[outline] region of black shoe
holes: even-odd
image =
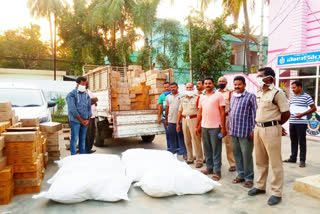
[[[283,160],[283,162],[288,163],[296,163],[296,160],[293,160],[289,158],[290,159]]]
[[[91,154],[97,151],[95,150],[91,150],[87,152],[87,154]]]
[[[271,205],[275,205],[279,203],[280,203],[282,198],[280,197],[275,196],[271,196],[268,201],[268,205],[273,206]]]
[[[249,196],[254,196],[260,194],[264,194],[267,192],[265,190],[261,190],[256,188],[254,188],[248,191],[248,193]]]

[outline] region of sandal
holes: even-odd
[[[249,181],[245,181],[247,182],[244,182],[243,186],[247,188],[251,188],[253,186],[253,182]]]
[[[234,166],[229,166],[231,167],[227,170],[230,172],[232,172],[236,171],[236,167]]]
[[[242,179],[238,177],[237,177],[231,182],[235,184],[244,182],[245,180],[246,179]]]
[[[305,163],[301,163],[300,162],[299,167],[304,168],[302,167],[306,167],[306,164]]]
[[[217,173],[213,175],[212,178],[214,181],[219,181],[221,178],[221,174],[220,174]]]
[[[206,174],[204,175],[213,174],[213,170],[205,169],[200,171],[202,172],[200,173]]]
[[[297,162],[293,160],[289,158],[289,159],[284,160],[283,162],[290,163],[295,163]]]

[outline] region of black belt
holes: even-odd
[[[256,123],[257,126],[262,127],[267,127],[274,126],[280,124],[280,122],[278,121],[268,121],[270,122],[260,123]]]

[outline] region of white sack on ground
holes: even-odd
[[[47,192],[43,192],[37,195],[33,196],[33,198],[47,198],[62,203],[75,203],[87,200],[97,200],[113,202],[121,200],[128,200],[127,194],[131,185],[131,181],[125,175],[124,167],[119,157],[115,155],[93,154],[88,155],[79,155],[67,157],[57,162],[60,168],[56,174],[48,181],[52,184]]]
[[[155,150],[138,148],[140,149],[129,149],[122,153],[122,157],[121,159],[126,169],[126,175],[133,181],[139,181],[142,177],[145,174],[149,171],[164,166],[168,166],[173,164],[176,163],[177,159],[173,154],[167,151]]]
[[[163,197],[175,195],[198,194],[202,194],[206,193],[210,191],[216,186],[221,186],[221,184],[211,179],[197,170],[194,170],[189,166],[185,163],[181,162],[177,160],[176,164],[164,167],[159,168],[155,168],[149,171],[143,176],[139,182],[133,186],[141,187],[144,192],[148,195],[154,197]]]

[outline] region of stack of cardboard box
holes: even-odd
[[[135,65],[130,65],[128,68],[127,76],[128,82],[129,87],[133,87],[137,85],[141,82],[145,82],[145,75],[144,71],[143,71],[141,66]]]
[[[11,166],[5,166],[4,168],[0,170],[0,205],[2,205],[9,204],[14,194],[14,190],[13,171],[13,167]]]
[[[157,106],[160,94],[163,92],[163,84],[166,80],[168,75],[168,72],[151,70],[146,72],[147,79],[146,83],[151,89],[149,90],[150,98],[150,103],[149,108],[152,109],[157,109]]]
[[[13,166],[14,180],[14,194],[35,193],[40,192],[42,177],[43,179],[43,156],[42,151],[40,131],[39,127],[27,128],[10,128],[6,130],[8,131],[1,134],[4,136],[5,144],[5,153],[7,157],[7,164]]]
[[[140,82],[135,86],[130,88],[130,95],[131,109],[134,110],[145,110],[149,108],[150,98],[149,99],[149,94],[150,86],[148,86],[144,83],[146,82]]]
[[[40,124],[40,130],[44,137],[43,139],[42,146],[43,153],[44,157],[44,162],[46,166],[48,160],[58,160],[60,159],[59,132],[62,128],[62,124],[61,123],[51,122],[46,122],[48,123],[44,123]]]
[[[128,85],[127,81],[121,81],[121,79],[120,72],[116,71],[112,71],[111,74],[111,95],[112,103],[111,101],[112,106],[112,110],[130,110],[130,102]],[[127,78],[123,77],[121,77],[125,79]]]
[[[15,115],[15,111],[16,110],[12,109],[12,106],[10,102],[0,102],[0,121],[2,124],[5,123],[9,123],[9,126],[17,127],[21,126],[21,125],[18,120],[18,116]]]

